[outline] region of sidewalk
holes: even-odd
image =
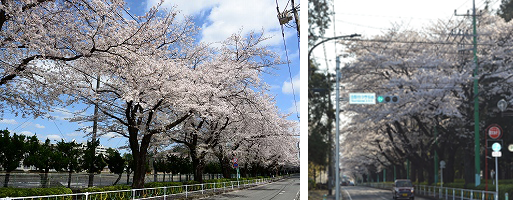
[[[335,196],[333,195],[328,195],[329,190],[309,190],[308,193],[308,199],[311,200],[322,200],[326,199],[327,200],[335,200]]]

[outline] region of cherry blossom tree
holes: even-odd
[[[480,102],[480,126],[482,130],[493,120],[498,120],[495,105],[500,98],[511,99],[511,76],[506,72],[510,69],[511,59],[507,55],[511,48],[511,25],[496,16],[486,13],[479,18],[478,31],[479,36],[478,45],[479,69],[478,73],[479,87],[479,94],[473,94],[472,75],[475,67],[471,55],[471,39],[463,35],[470,22],[466,19],[455,21],[439,21],[421,31],[393,29],[378,37],[346,42],[350,47],[350,52],[356,56],[355,60],[342,69],[343,81],[347,92],[373,92],[379,95],[396,95],[400,97],[399,103],[374,105],[344,105],[345,115],[350,118],[350,122],[344,129],[344,158],[349,164],[367,158],[358,168],[384,167],[396,165],[404,165],[405,160],[410,160],[414,166],[423,170],[428,174],[428,182],[433,182],[434,158],[435,152],[442,158],[447,158],[449,173],[454,169],[456,156],[470,159],[463,159],[467,182],[472,180],[472,150],[473,138],[474,96],[478,95]],[[423,178],[421,171],[417,176]]]

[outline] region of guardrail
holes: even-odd
[[[473,190],[467,189],[442,187],[421,185],[415,185],[415,194],[438,198],[438,199],[451,200],[498,200],[498,194],[494,191]],[[372,187],[384,189],[392,189],[394,184],[386,183],[362,183],[362,185]]]
[[[455,188],[439,187],[432,186],[418,185],[416,188],[416,193],[419,194],[436,198],[441,199],[450,200],[448,199],[457,200],[464,200],[462,199],[469,200],[498,200],[498,195],[496,192],[492,191],[475,190]]]
[[[124,200],[147,199],[153,199],[157,198],[166,200],[166,198],[187,198],[195,194],[204,194],[230,191],[235,189],[246,188],[266,183],[272,182],[274,179],[266,178],[264,179],[260,179],[236,181],[217,183],[207,183],[190,185],[174,186],[151,188],[124,190],[97,192],[92,192],[69,194],[41,196],[19,197],[12,197],[0,198],[0,200],[31,200],[35,199],[42,200],[96,200],[115,199]]]

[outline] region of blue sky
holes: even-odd
[[[236,32],[248,33],[253,30],[257,32],[263,30],[266,35],[272,37],[266,43],[274,51],[278,53],[283,61],[287,59],[285,51],[281,28],[278,21],[275,0],[246,1],[234,0],[166,0],[162,6],[169,8],[176,6],[182,16],[193,16],[196,26],[201,27],[197,40],[205,42],[214,42],[221,41]],[[300,96],[299,91],[299,44],[296,29],[284,27],[285,38],[290,66],[290,74],[287,64],[281,65],[276,69],[271,70],[271,74],[265,74],[262,78],[271,88],[269,93],[275,96],[277,105],[283,113],[291,113],[290,120],[298,120],[291,85],[293,85],[297,104],[297,110],[299,111]],[[50,139],[59,141],[63,138],[68,141],[75,140],[82,143],[87,140],[84,133],[75,130],[85,125],[67,121],[66,118],[72,117],[71,111],[77,108],[59,108],[52,115],[55,119],[34,118],[30,116],[26,118],[18,117],[6,112],[0,123],[0,129],[7,129],[18,134],[32,135],[37,134],[40,140]],[[130,14],[141,15],[160,0],[146,0],[142,1],[128,0],[127,5],[130,9]],[[111,138],[107,136],[101,138],[101,145],[115,148],[126,145],[126,138]],[[279,10],[284,10],[287,0],[278,0]],[[291,9],[289,4],[286,9]]]

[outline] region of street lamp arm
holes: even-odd
[[[341,39],[342,38],[346,38],[361,37],[361,35],[359,34],[350,34],[352,35],[347,35],[331,37],[321,41],[322,42],[320,42],[316,44],[309,50],[308,55],[308,60],[310,60],[310,56],[314,49],[321,44],[331,40]]]

